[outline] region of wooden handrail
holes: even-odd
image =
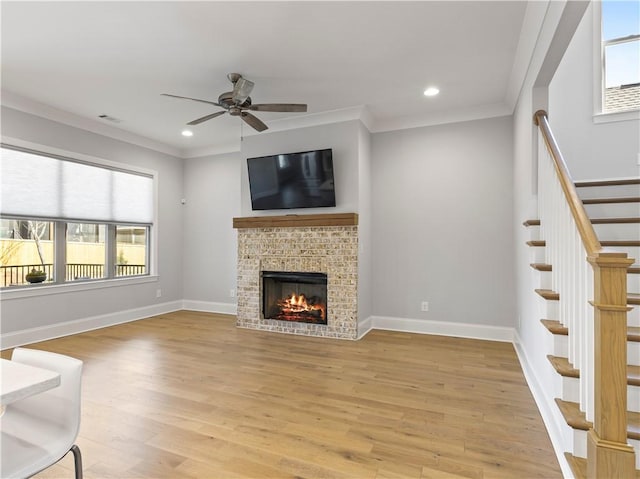
[[[539,128],[551,157],[562,188],[574,218],[580,235],[588,255],[592,255],[600,251],[602,247],[599,241],[589,218],[579,197],[565,162],[550,128],[547,117],[547,113],[543,110],[538,110],[534,116],[534,121]]]

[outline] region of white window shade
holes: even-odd
[[[2,147],[0,162],[0,214],[7,216],[25,216],[45,218],[120,223],[151,224],[153,220],[153,178],[133,172],[120,171],[97,165],[93,165]]]

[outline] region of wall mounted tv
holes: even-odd
[[[273,155],[247,159],[249,181],[252,206],[252,210],[292,209],[298,208],[332,207],[336,205],[334,183],[332,149],[324,149],[302,152]]]

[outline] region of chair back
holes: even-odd
[[[83,363],[79,360],[68,356],[50,352],[32,349],[16,348],[12,354],[12,360],[24,364],[42,368],[58,372],[62,378],[59,386],[44,392],[8,405],[7,409],[23,410],[29,415],[41,417],[48,421],[53,421],[61,426],[70,439],[69,448],[73,443],[79,431],[81,406],[81,376]]]

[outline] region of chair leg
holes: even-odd
[[[75,479],[83,479],[82,460],[81,454],[80,450],[78,446],[74,444],[71,448],[74,457],[75,473]]]

